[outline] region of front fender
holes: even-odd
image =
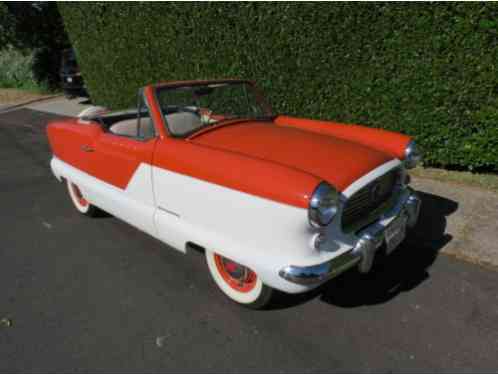
[[[156,194],[158,208],[155,214],[155,221],[158,235],[161,240],[184,252],[187,242],[191,242],[252,268],[262,279],[267,284],[275,288],[296,293],[307,289],[284,280],[278,276],[279,270],[288,263],[303,265],[323,262],[330,258],[330,254],[320,253],[309,244],[313,234],[310,230],[307,217],[307,209],[281,203],[157,167],[153,167],[154,190]]]
[[[388,154],[395,158],[402,160],[405,158],[405,150],[411,139],[410,137],[400,133],[358,125],[345,124],[327,121],[323,121],[299,118],[287,116],[278,116],[274,121],[277,125],[293,127],[305,130],[335,137],[355,142],[374,149]]]

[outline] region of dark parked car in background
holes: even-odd
[[[78,96],[88,97],[83,80],[79,67],[77,63],[75,54],[73,49],[66,49],[62,51],[62,57],[60,73],[61,83],[64,93],[65,97],[72,98]]]

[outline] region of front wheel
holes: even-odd
[[[224,294],[234,301],[244,306],[255,309],[260,309],[266,306],[270,301],[273,294],[273,289],[263,283],[256,273],[247,267],[213,252],[206,250],[205,255],[210,272],[215,282]]]

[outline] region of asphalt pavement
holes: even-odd
[[[25,109],[0,114],[0,289],[0,372],[370,372],[498,372],[498,273],[440,254],[440,249],[453,240],[446,232],[447,216],[456,209],[456,203],[433,194],[422,193],[424,203],[420,223],[400,249],[387,259],[379,259],[372,274],[362,276],[353,271],[331,281],[315,292],[299,296],[280,296],[267,312],[247,310],[228,301],[211,281],[203,256],[196,253],[183,255],[113,217],[93,219],[82,216],[72,207],[64,185],[58,183],[49,170],[50,151],[45,136],[45,123],[56,115]]]

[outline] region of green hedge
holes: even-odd
[[[425,150],[427,165],[473,170],[498,171],[498,35],[498,3],[442,3],[438,4],[358,3],[202,3],[60,3],[59,7],[76,52],[92,98],[96,103],[113,107],[121,107],[133,102],[137,87],[159,80],[240,77],[255,79],[267,93],[278,112],[313,118],[332,119],[401,131],[415,137]]]

